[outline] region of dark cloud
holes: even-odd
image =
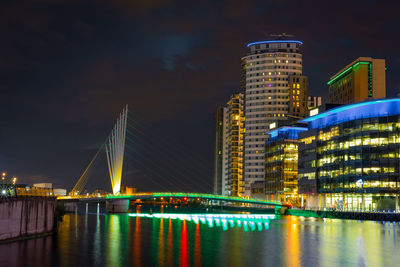
[[[32,1],[3,1],[0,5],[0,117],[2,128],[0,132],[0,169],[6,169],[27,183],[52,180],[59,186],[71,188],[99,146],[103,143],[123,106],[128,103],[147,134],[156,133],[155,138],[145,141],[139,138],[137,146],[146,151],[154,149],[152,156],[142,160],[135,158],[126,167],[126,181],[141,188],[152,189],[150,181],[157,175],[146,170],[156,162],[166,170],[172,165],[182,173],[202,171],[191,178],[212,185],[213,113],[216,106],[226,101],[228,96],[239,89],[240,73],[240,58],[246,54],[246,43],[263,39],[272,33],[289,33],[304,42],[303,50],[304,74],[309,76],[311,93],[327,97],[326,80],[340,68],[359,56],[369,56],[387,59],[387,94],[394,97],[400,89],[400,58],[398,54],[399,36],[397,13],[400,6],[396,1],[234,1],[169,1],[165,0],[141,1],[96,1],[36,0]],[[185,149],[167,157],[179,157],[170,163],[158,150],[166,149],[166,143],[172,143]],[[188,190],[196,190],[196,186],[189,180],[176,174]],[[97,173],[99,186],[107,186],[105,175]],[[166,142],[156,142],[157,136],[169,136]],[[185,157],[188,149],[191,157]]]

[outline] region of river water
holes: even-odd
[[[182,217],[170,218],[141,217],[131,216],[127,214],[119,215],[96,214],[82,215],[65,215],[57,235],[0,245],[0,266],[111,266],[115,267],[124,266],[293,266],[400,266],[400,223],[307,218],[288,216],[271,216],[267,218],[234,218],[214,217],[205,219]]]

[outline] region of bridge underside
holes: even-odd
[[[185,198],[191,199],[196,198],[194,199],[208,200],[229,202],[233,203],[254,204],[267,206],[282,207],[289,207],[289,205],[284,203],[274,202],[257,199],[248,199],[237,197],[233,197],[218,195],[209,194],[201,193],[192,193],[170,192],[153,192],[149,193],[140,193],[129,195],[116,195],[118,196],[111,195],[104,197],[107,199],[127,199],[131,200],[159,198],[163,197],[164,198]]]

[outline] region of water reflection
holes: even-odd
[[[287,266],[298,266],[300,265],[299,252],[299,242],[298,229],[299,227],[297,223],[298,218],[296,217],[291,217],[288,224],[287,225],[288,229],[286,230],[288,231],[287,244],[288,254],[291,256],[287,258],[288,262]]]
[[[188,258],[189,254],[188,250],[188,238],[187,221],[185,220],[183,220],[182,225],[181,235],[180,252],[180,266],[183,267],[188,266]]]
[[[122,217],[115,215],[111,215],[109,219],[109,226],[107,230],[108,234],[107,245],[108,245],[107,254],[107,265],[116,267],[121,266],[120,256],[121,252],[121,243],[120,222],[120,218]]]
[[[399,238],[400,227],[398,223],[387,223],[351,221],[294,217],[289,216],[265,217],[242,215],[213,214],[171,215],[106,215],[99,214],[79,215],[72,214],[65,216],[57,235],[7,244],[0,244],[0,253],[8,257],[0,257],[0,266],[163,266],[318,266],[397,266],[400,261],[400,242]]]
[[[141,266],[141,219],[140,217],[136,217],[135,229],[134,234],[134,240],[133,261],[135,266]]]
[[[168,242],[167,249],[167,256],[168,254],[167,264],[168,266],[172,266],[173,264],[173,250],[174,252],[173,235],[172,220],[170,217],[168,227],[168,233],[167,244]]]
[[[198,224],[196,224],[195,240],[194,257],[194,266],[196,267],[200,267],[201,265],[201,240],[200,229],[200,225]]]
[[[276,219],[276,215],[270,215],[237,214],[177,214],[173,213],[171,214],[165,213],[149,214],[137,213],[133,213],[128,216],[134,217],[157,218],[164,219],[162,218],[186,221],[191,221],[197,224],[200,222],[203,224],[207,224],[210,228],[217,227],[221,227],[225,232],[230,227],[232,228],[237,227],[241,227],[247,232],[250,228],[251,232],[256,230],[261,231],[264,229],[268,231],[270,220]]]

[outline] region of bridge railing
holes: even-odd
[[[285,203],[274,202],[265,200],[248,198],[243,197],[225,196],[211,194],[205,193],[198,193],[176,192],[148,192],[144,193],[136,193],[128,195],[107,195],[106,198],[108,199],[125,198],[138,197],[136,198],[145,197],[152,197],[156,198],[163,197],[173,197],[178,198],[182,197],[195,198],[199,198],[213,200],[217,200],[231,202],[239,202],[251,204],[256,204],[276,206],[290,206]]]

